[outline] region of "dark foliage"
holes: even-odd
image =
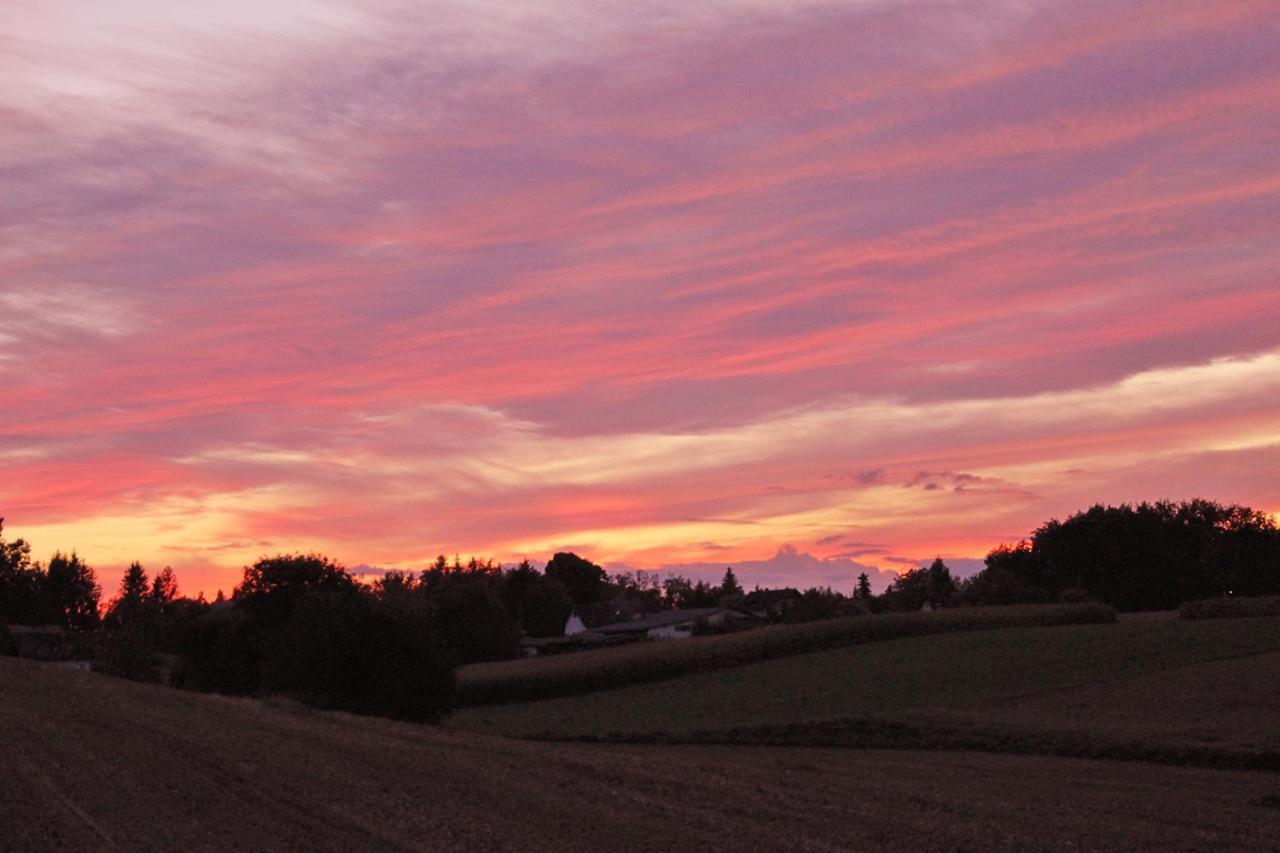
[[[527,560],[507,573],[503,598],[508,613],[529,637],[548,637],[561,635],[573,608],[573,601],[565,585],[553,577],[548,577],[537,571]]]
[[[1088,597],[1128,611],[1171,609],[1188,600],[1234,595],[1251,596],[1280,593],[1280,535],[1272,518],[1246,507],[1198,499],[1179,503],[1165,501],[1138,505],[1094,506],[1063,521],[1052,520],[1036,530],[1029,542],[999,548],[987,555],[987,568],[967,585],[964,597],[974,603],[1069,600]]]
[[[510,617],[501,599],[481,579],[467,578],[456,578],[451,582],[443,585],[427,598],[435,625],[443,644],[460,662],[467,663],[501,660],[515,657],[519,649],[520,631]]]
[[[96,643],[93,669],[106,674],[137,681],[159,683],[162,676],[162,662],[156,647],[155,636],[147,627],[140,625],[120,625],[105,629],[99,636]]]
[[[544,572],[547,577],[554,578],[566,587],[575,606],[584,606],[600,600],[607,578],[606,572],[599,566],[573,553],[557,553],[547,564]]]
[[[120,594],[110,603],[96,646],[93,666],[96,671],[137,681],[159,681],[161,677],[161,663],[159,655],[158,640],[162,615],[158,603],[152,599],[148,579],[143,567],[137,561],[127,568],[122,579]]]
[[[418,721],[434,720],[447,710],[454,679],[454,661],[441,650],[428,613],[410,607],[387,605],[366,590],[347,591],[324,587],[302,597],[276,638],[276,644],[264,661],[263,686],[269,692],[286,694],[318,707]]]
[[[922,609],[927,605],[931,610],[957,606],[960,602],[959,589],[946,564],[939,557],[930,566],[913,569],[899,576],[880,597],[881,606],[886,610],[902,612]]]
[[[863,612],[859,605],[854,604],[852,600],[828,587],[824,588],[814,587],[806,590],[791,601],[790,605],[781,613],[779,621],[788,624],[793,624],[830,619],[859,614]]]
[[[3,539],[3,519],[0,519],[0,621],[15,624],[30,624],[44,622],[47,610],[45,602],[45,577],[38,564],[32,562],[30,545],[22,538],[8,543]]]
[[[92,569],[76,554],[54,554],[46,568],[32,560],[30,545],[22,539],[7,543],[3,537],[3,519],[0,519],[0,620],[13,624],[57,625],[73,633],[73,644],[81,645],[80,637],[96,628],[99,620],[98,608],[101,592]]]
[[[743,589],[731,567],[727,567],[719,591],[719,602],[725,606],[734,606],[742,600],[744,593]]]
[[[99,622],[99,605],[101,592],[92,569],[75,553],[65,555],[58,552],[50,560],[45,574],[50,621],[72,631],[87,631],[96,628]]]
[[[700,608],[717,606],[719,602],[720,589],[702,581],[695,582],[677,574],[665,579],[662,584],[664,601],[667,607],[678,609]]]
[[[293,554],[260,559],[253,565],[245,569],[242,582],[233,591],[232,600],[254,620],[262,625],[281,625],[286,622],[301,599],[310,592],[329,590],[337,592],[350,592],[356,588],[357,582],[339,565],[322,556],[313,554]]]
[[[248,614],[229,601],[212,605],[187,625],[179,640],[179,660],[173,676],[174,686],[198,691],[245,695],[255,693],[260,689],[264,655],[253,637],[252,624]]]
[[[421,593],[425,586],[408,576],[393,575],[371,589],[360,585],[339,565],[315,554],[267,557],[250,567],[231,598],[190,614],[174,603],[180,630],[175,684],[192,689],[238,694],[283,693],[318,707],[422,721],[435,719],[449,708],[456,656],[448,647],[438,614]]]

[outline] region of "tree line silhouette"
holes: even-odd
[[[769,621],[794,622],[857,614],[955,607],[1094,600],[1125,610],[1170,609],[1190,599],[1280,594],[1280,534],[1273,519],[1248,507],[1199,500],[1094,507],[1037,528],[1028,540],[991,550],[980,573],[959,581],[941,559],[902,574],[877,597],[864,573],[849,595],[826,588],[745,591],[730,567],[719,584],[641,571],[613,574],[575,553],[556,553],[540,571],[527,560],[514,567],[442,556],[422,572],[389,571],[371,583],[362,583],[339,564],[315,553],[264,557],[247,568],[228,598],[181,597],[173,570],[165,567],[150,578],[138,562],[126,568],[118,594],[103,608],[94,571],[76,554],[55,554],[45,566],[33,560],[26,541],[5,542],[0,518],[0,650],[15,651],[5,625],[58,625],[101,672],[196,690],[245,695],[282,694],[316,706],[415,720],[433,720],[447,710],[457,665],[518,656],[522,638],[558,636],[575,610],[588,626],[621,621],[664,609],[727,606],[753,611]]]

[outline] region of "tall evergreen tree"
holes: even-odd
[[[92,569],[74,552],[67,556],[58,551],[50,560],[46,573],[48,618],[66,628],[73,630],[90,630],[99,624],[99,607],[101,592]]]
[[[737,579],[732,567],[727,567],[723,577],[720,589],[720,595],[722,599],[733,599],[740,598],[743,594],[743,589]]]
[[[167,566],[156,574],[153,580],[150,593],[153,601],[162,606],[170,604],[178,598],[178,586],[176,576],[172,568]]]
[[[12,624],[26,624],[45,621],[45,576],[38,565],[31,560],[30,545],[21,538],[7,543],[3,537],[3,519],[0,517],[0,621]]]

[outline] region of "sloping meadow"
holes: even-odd
[[[621,647],[470,666],[459,670],[456,703],[459,707],[525,701],[582,694],[815,651],[881,641],[936,634],[1004,628],[1115,622],[1115,610],[1093,602],[1055,605],[1025,605],[862,616],[790,625],[775,625],[739,633],[665,642],[644,642]]]
[[[1237,597],[1204,599],[1186,602],[1181,605],[1179,613],[1181,619],[1191,619],[1250,618],[1280,616],[1280,596],[1262,596],[1260,597]]]

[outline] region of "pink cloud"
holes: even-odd
[[[109,561],[189,562],[205,586],[232,579],[255,547],[322,547],[353,563],[407,565],[439,550],[521,557],[570,542],[606,561],[636,565],[755,560],[795,541],[821,561],[848,559],[847,531],[884,549],[855,559],[889,570],[893,554],[970,556],[1085,502],[1200,493],[1276,509],[1274,445],[1280,410],[1267,395],[1280,336],[1274,224],[1280,214],[1280,26],[1269,3],[869,3],[649,5],[606,17],[588,4],[452,7],[417,13],[393,3],[299,3],[182,15],[148,2],[124,3],[110,21],[52,15],[41,3],[13,7],[0,75],[0,357],[0,515],[69,549],[81,528]],[[966,473],[1000,489],[901,489],[917,471]],[[883,470],[882,480],[830,479],[832,471]],[[176,507],[206,520],[198,530],[174,526]],[[784,571],[817,578],[825,568],[802,561]],[[156,32],[183,50],[156,51]]]

